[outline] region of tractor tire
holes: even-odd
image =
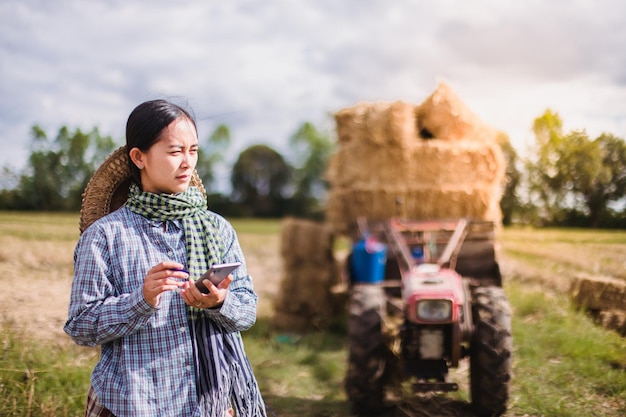
[[[476,287],[472,294],[473,302],[472,309],[474,328],[470,343],[470,380],[472,405],[476,413],[482,417],[500,416],[506,411],[509,394],[509,389],[512,373],[512,344],[511,311],[503,289],[499,287]]]
[[[386,303],[384,289],[378,285],[358,284],[352,286],[349,308],[348,329],[349,349],[347,374],[345,381],[345,390],[353,413],[360,416],[376,415],[382,413],[384,406],[384,382],[383,378],[385,367],[385,347],[382,330],[382,326]]]

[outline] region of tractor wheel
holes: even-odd
[[[488,417],[502,415],[506,410],[509,394],[509,388],[512,371],[512,345],[511,314],[508,302],[502,288],[498,287],[480,287],[473,290],[473,317],[475,329],[471,338],[470,353],[470,375],[472,404],[478,415]]]
[[[385,348],[382,331],[383,316],[385,312],[385,297],[383,288],[378,285],[352,285],[349,309],[348,328],[349,347],[348,364],[345,386],[347,396],[354,414],[359,415],[375,415],[381,413],[384,407],[384,385],[383,376],[385,368]]]

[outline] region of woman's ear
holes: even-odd
[[[129,156],[131,160],[137,167],[140,170],[144,168],[144,154],[139,148],[135,147],[129,151]]]

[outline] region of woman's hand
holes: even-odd
[[[220,306],[224,301],[229,286],[232,281],[232,275],[229,275],[216,286],[208,278],[202,281],[210,293],[205,294],[200,291],[193,282],[186,282],[182,291],[182,297],[187,305],[198,308],[212,308]]]
[[[188,273],[184,271],[184,265],[173,261],[164,261],[150,269],[144,279],[143,286],[143,292],[144,298],[151,306],[155,307],[159,304],[160,297],[164,292],[174,290],[188,285]]]

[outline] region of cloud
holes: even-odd
[[[0,146],[0,165],[22,166],[26,163],[30,127],[37,122],[52,135],[63,125],[88,130],[95,127],[121,141],[126,118],[134,106],[147,99],[172,96],[187,100],[198,116],[201,136],[207,136],[218,123],[229,124],[236,144],[233,156],[249,144],[263,142],[288,153],[288,138],[304,120],[332,128],[331,113],[358,101],[399,100],[420,103],[436,88],[437,80],[445,79],[480,117],[509,134],[515,145],[522,147],[530,140],[531,121],[549,107],[560,113],[567,129],[587,129],[592,136],[607,131],[626,138],[626,53],[622,45],[626,44],[626,4],[618,0],[602,0],[501,2],[496,0],[458,1],[317,0],[295,2],[286,0],[210,2],[200,1],[135,1],[11,0],[0,3]]]

